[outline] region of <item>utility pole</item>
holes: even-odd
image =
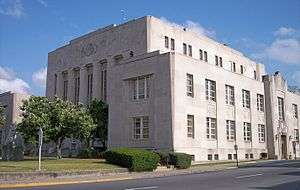
[[[238,158],[238,144],[237,146],[236,141],[234,147],[236,154],[236,167],[239,167]]]
[[[39,133],[38,131],[39,138],[39,142],[38,146],[39,150],[39,156],[38,167],[38,171],[41,171],[41,158],[42,154],[41,156],[42,149],[43,137],[43,132],[42,128],[39,128]]]

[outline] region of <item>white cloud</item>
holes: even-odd
[[[12,70],[5,68],[4,68],[0,66],[0,93],[6,92],[9,91],[26,94],[28,94],[30,89],[29,85],[26,82],[19,78],[17,78]]]
[[[294,72],[294,74],[292,76],[292,80],[294,80],[294,81],[300,88],[300,71],[298,71]]]
[[[281,27],[276,31],[275,30],[274,35],[277,36],[290,36],[296,33],[296,30],[292,28],[288,27]]]
[[[46,7],[48,7],[48,3],[46,1],[42,0],[35,0],[43,6]]]
[[[0,14],[1,14],[18,18],[23,17],[21,16],[25,15],[23,6],[21,0],[2,0],[0,3]]]
[[[208,29],[207,29],[200,24],[196,22],[189,20],[185,21],[185,23],[181,25],[174,22],[172,22],[163,17],[159,18],[164,22],[168,24],[181,29],[185,28],[200,35],[204,35],[211,38],[216,38],[216,32],[214,30]]]
[[[44,87],[46,86],[47,69],[48,68],[45,68],[47,67],[43,68],[33,73],[32,78],[33,82],[38,85]]]

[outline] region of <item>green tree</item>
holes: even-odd
[[[105,150],[107,147],[107,143],[106,145],[108,133],[108,105],[104,102],[103,101],[94,99],[91,104],[89,108],[89,111],[91,115],[96,126],[95,130],[92,131],[93,138],[99,138]]]
[[[0,102],[0,127],[3,127],[5,123],[5,115],[4,110],[5,112],[5,108]]]

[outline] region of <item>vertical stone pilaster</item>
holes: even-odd
[[[61,99],[62,99],[63,95],[63,76],[62,72],[58,72],[57,75],[57,85],[56,92],[57,90],[56,95],[56,96]]]
[[[87,69],[86,67],[82,67],[81,69],[80,67],[80,83],[79,98],[79,102],[86,105],[87,101]]]

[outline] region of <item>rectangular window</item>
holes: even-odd
[[[208,62],[208,54],[205,50],[204,52],[204,61],[207,62]]]
[[[279,97],[278,98],[278,108],[279,120],[283,121],[285,119],[284,116],[284,103],[283,98]]]
[[[217,129],[216,118],[212,118],[208,117],[206,119],[207,131],[206,129],[207,139],[216,139],[217,137]]]
[[[189,45],[188,44],[189,56],[192,57],[192,47],[193,46]]]
[[[54,96],[58,95],[57,94],[57,74],[54,74]]]
[[[194,138],[194,116],[192,115],[187,115],[187,137],[192,138]]]
[[[175,40],[171,38],[171,50],[175,50]]]
[[[219,66],[222,67],[223,67],[222,57],[219,57]]]
[[[235,140],[235,121],[227,120],[226,121],[226,128],[227,140],[231,141],[234,140]]]
[[[250,142],[251,140],[251,124],[246,122],[244,122],[244,141],[246,142]]]
[[[299,130],[298,129],[294,129],[294,139],[295,141],[299,141]]]
[[[243,107],[248,108],[250,108],[250,91],[246,90],[243,89],[242,92],[242,101]]]
[[[265,125],[259,124],[258,125],[258,134],[259,142],[265,142]]]
[[[249,159],[249,154],[245,154],[245,159]]]
[[[296,118],[298,118],[298,108],[296,104],[292,104],[293,113],[293,117]]]
[[[236,63],[235,62],[231,62],[231,70],[232,72],[236,72]]]
[[[134,87],[133,94],[133,99],[136,100],[146,99],[149,98],[149,82],[150,76],[144,76],[140,77],[133,79],[133,89]]]
[[[186,82],[187,92],[187,96],[194,97],[193,89],[194,91],[193,84],[193,75],[189,74],[187,74],[187,82],[186,80],[187,84]]]
[[[187,46],[184,42],[183,44],[183,54],[186,55],[187,55]]]
[[[234,88],[233,86],[225,85],[225,101],[227,105],[234,105],[235,103]]]
[[[212,154],[208,154],[208,160],[212,160]]]
[[[255,70],[253,72],[254,78],[256,81],[257,77],[257,74]]]
[[[203,60],[203,52],[200,48],[199,53],[199,59],[202,60]]]
[[[148,139],[149,137],[149,118],[148,116],[145,116],[141,117],[134,117],[133,120],[134,125],[133,129],[134,131],[133,135],[134,139]]]
[[[262,111],[263,113],[264,109],[264,96],[260,94],[257,94],[257,109],[258,111]]]
[[[79,70],[76,70],[74,74],[75,75],[74,84],[74,88],[75,86],[74,91],[75,91],[74,94],[74,103],[77,104],[78,104],[79,100],[80,84],[80,75]]]
[[[101,100],[106,101],[107,91],[107,73],[106,66],[107,68],[106,64],[102,64],[101,67]]]
[[[87,77],[88,81],[87,82],[87,102],[89,106],[92,101],[92,95],[93,91],[92,93],[93,85],[93,73],[89,73]]]
[[[219,155],[218,154],[214,154],[214,160],[219,160]]]
[[[169,39],[166,35],[165,38],[165,48],[169,48]]]
[[[217,55],[215,55],[215,65],[218,66],[219,64],[218,60],[219,62],[219,60]]]
[[[211,80],[206,79],[205,81],[206,91],[206,98],[207,100],[216,101],[216,82]]]
[[[244,73],[244,69],[243,65],[240,65],[240,71],[242,75]]]
[[[68,73],[66,72],[64,72],[62,73],[63,77],[63,95],[62,99],[65,101],[69,98],[67,97],[68,95]]]
[[[232,160],[232,154],[228,154],[228,160]]]

